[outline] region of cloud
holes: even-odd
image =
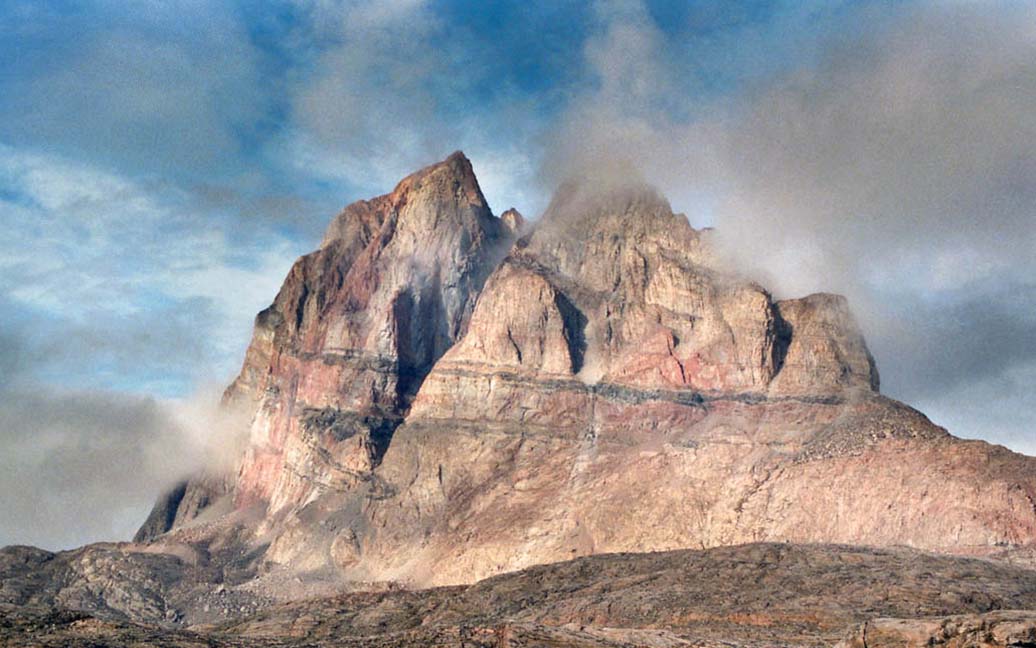
[[[45,142],[49,151],[134,172],[180,178],[227,177],[241,169],[243,155],[267,125],[276,102],[262,89],[274,79],[262,77],[261,57],[240,20],[222,2],[144,3],[130,9],[120,2],[87,2],[76,11],[63,10],[49,3],[15,1],[1,7],[0,71],[5,89],[0,95],[0,139],[19,146],[33,146]]]
[[[151,398],[93,391],[72,391],[36,386],[2,390],[0,399],[0,488],[4,495],[0,500],[0,544],[31,544],[51,549],[65,549],[100,540],[128,540],[141,523],[156,498],[184,476],[207,467],[226,468],[228,457],[239,454],[246,420],[218,406],[218,392],[209,391],[184,401],[157,401]]]
[[[928,392],[913,403],[920,409],[934,416],[936,422],[959,434],[963,431],[970,438],[979,438],[1002,444],[1016,451],[1036,456],[1036,434],[1033,427],[1032,412],[1036,411],[1036,396],[1031,387],[1036,379],[1036,363],[1013,363],[1004,370],[997,371],[985,380],[958,383],[942,392]]]
[[[401,175],[441,156],[443,145],[458,139],[457,126],[439,118],[437,108],[444,94],[457,91],[449,86],[463,81],[450,71],[450,42],[444,38],[445,25],[424,1],[401,1],[393,2],[301,2],[304,19],[298,29],[305,32],[307,40],[322,40],[328,43],[316,60],[311,74],[296,86],[292,102],[294,136],[288,144],[299,165],[363,186],[391,186]]]
[[[865,281],[902,286],[887,273],[901,270],[915,289],[936,291],[976,283],[1005,272],[1027,276],[1036,237],[1032,206],[1036,201],[1036,115],[1026,109],[1036,98],[1036,35],[1031,28],[1036,9],[1016,4],[997,10],[969,5],[888,9],[864,8],[847,16],[816,60],[761,84],[749,85],[737,95],[696,101],[706,107],[687,120],[667,105],[684,86],[674,86],[680,68],[667,52],[670,42],[637,2],[625,2],[622,11],[604,10],[602,29],[585,48],[599,82],[572,106],[546,172],[556,178],[566,170],[628,162],[669,193],[690,196],[690,211],[702,204],[740,267],[770,273],[779,290],[796,293]]]
[[[170,395],[185,394],[199,379],[228,378],[238,365],[248,338],[253,315],[270,302],[294,258],[308,247],[268,226],[250,227],[237,218],[202,210],[192,195],[176,189],[145,184],[54,156],[0,145],[0,221],[9,237],[0,254],[0,306],[8,317],[31,321],[37,352],[37,379],[52,371],[66,373],[61,384],[99,386]]]
[[[528,212],[542,208],[547,200],[535,185],[537,143],[545,121],[543,113],[558,101],[554,90],[537,86],[567,69],[571,32],[558,31],[569,16],[557,10],[530,11],[504,3],[487,9],[488,18],[473,17],[468,6],[403,0],[394,2],[297,2],[297,23],[292,38],[308,44],[315,52],[290,88],[290,119],[275,146],[279,156],[291,161],[292,168],[334,182],[344,194],[363,198],[390,190],[404,176],[461,148],[477,164],[484,191],[498,214],[513,204]],[[539,33],[536,45],[525,39]],[[537,29],[531,34],[520,29]]]
[[[1031,387],[1036,378],[1036,285],[1020,283],[1009,272],[991,278],[992,285],[949,291],[952,302],[926,300],[927,291],[897,293],[887,298],[881,310],[868,317],[871,346],[880,362],[883,378],[883,390],[910,403],[959,436],[987,439],[1029,454],[1036,454],[1036,404]]]
[[[225,468],[239,455],[244,426],[238,413],[217,407],[220,390],[240,363],[254,313],[269,303],[292,260],[294,244],[268,229],[238,233],[239,221],[192,210],[193,198],[179,191],[146,185],[59,157],[0,146],[0,223],[9,236],[0,251],[0,372],[0,520],[0,544],[29,543],[51,548],[67,548],[91,541],[129,539],[158,495],[182,477],[207,466]]]
[[[891,372],[899,383],[896,388],[909,388],[918,398],[932,398],[951,390],[961,390],[980,382],[996,379],[999,375],[1018,370],[1036,370],[1036,285],[1006,284],[995,289],[962,291],[960,302],[951,304],[931,303],[905,297],[900,299],[910,302],[910,318],[897,325],[895,321],[886,322],[889,327],[895,329],[880,336]]]
[[[737,266],[759,274],[784,295],[825,289],[848,293],[862,320],[891,395],[925,407],[934,420],[951,424],[955,434],[1001,441],[1031,452],[1033,445],[1018,440],[1036,433],[1036,412],[1018,386],[1021,375],[1036,376],[1036,282],[1036,117],[1029,108],[1036,100],[1036,13],[1030,5],[979,6],[951,5],[865,13],[867,31],[829,45],[818,65],[790,74],[751,96],[745,105],[709,127],[722,135],[709,147],[723,164],[713,185],[725,187],[713,210],[721,241]],[[976,396],[990,398],[989,407],[1013,411],[1010,417],[992,417],[971,404]]]
[[[750,98],[746,106],[721,122],[722,140],[716,144],[723,163],[723,179],[730,188],[716,218],[740,263],[765,263],[799,240],[817,239],[822,259],[805,260],[801,269],[782,259],[780,280],[792,291],[819,289],[824,282],[854,283],[861,278],[887,284],[893,268],[917,290],[939,291],[961,288],[999,274],[1031,270],[1036,228],[1032,227],[1036,180],[1036,117],[1028,108],[1036,98],[1036,35],[1030,27],[1036,13],[1029,5],[1009,5],[997,11],[968,4],[873,15],[868,32],[831,45],[819,65],[787,76]],[[808,265],[822,263],[822,275]]]
[[[697,65],[689,65],[677,36],[662,30],[642,3],[598,3],[599,26],[584,48],[595,82],[578,94],[556,130],[542,175],[552,180],[574,172],[605,182],[627,176],[626,164],[660,187],[697,224],[716,225],[721,250],[732,268],[758,279],[784,297],[825,290],[849,295],[878,359],[887,394],[928,407],[934,420],[953,422],[956,435],[981,436],[1031,450],[1017,439],[1036,432],[1036,412],[1016,385],[1036,372],[1034,272],[1036,268],[1036,95],[1036,10],[1027,4],[861,5],[816,14],[818,28],[806,31],[801,20],[810,13],[780,7],[761,24],[740,23],[717,38],[730,50],[731,38],[772,43],[777,31],[786,42],[803,33],[801,50],[779,56],[785,67],[764,78],[737,75],[737,64],[727,68],[731,83],[721,92],[697,94],[710,84],[709,36]],[[991,397],[1013,416],[993,418],[944,395],[966,391]]]

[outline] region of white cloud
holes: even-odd
[[[206,467],[225,468],[232,466],[240,452],[247,421],[237,413],[217,407],[219,391],[207,389],[185,400],[160,402],[147,398],[99,392],[80,392],[39,388],[31,390],[0,391],[0,487],[5,496],[0,499],[0,544],[32,544],[51,549],[65,549],[100,540],[119,541],[130,539],[156,498],[183,477]]]
[[[240,361],[254,314],[269,304],[295,257],[305,248],[270,229],[240,232],[240,222],[223,220],[217,215],[196,213],[190,196],[173,189],[154,190],[126,178],[46,155],[5,147],[0,148],[0,175],[5,193],[15,197],[0,201],[0,223],[10,235],[0,253],[0,292],[17,303],[82,327],[120,317],[125,335],[132,332],[134,318],[146,327],[150,314],[181,303],[185,309],[200,301],[207,304],[198,330],[181,333],[200,337],[213,353],[197,374],[225,377]],[[153,340],[155,355],[178,353],[175,349],[161,349],[161,340]]]
[[[293,90],[293,127],[284,146],[300,169],[365,186],[391,187],[401,176],[450,152],[449,141],[458,139],[457,134],[439,120],[436,110],[442,93],[450,91],[449,42],[437,41],[443,25],[423,2],[384,2],[302,3],[311,9],[307,28],[332,43],[319,56],[312,71]]]
[[[0,456],[0,545],[16,542],[63,549],[91,541],[129,539],[157,496],[179,479],[205,466],[225,467],[239,455],[242,425],[236,413],[217,407],[221,388],[240,364],[255,312],[268,305],[297,253],[297,244],[270,230],[241,232],[239,222],[221,220],[218,215],[192,212],[192,197],[173,189],[155,189],[116,174],[41,153],[0,146],[0,225],[9,235],[0,250],[0,313],[5,321],[0,347],[4,377],[0,384]],[[172,393],[179,397],[155,401],[155,395]]]
[[[9,37],[3,92],[0,96],[0,137],[20,145],[44,142],[48,149],[129,169],[166,175],[221,174],[238,167],[243,143],[255,133],[271,104],[272,96],[264,91],[259,54],[237,16],[216,2],[144,3],[130,8],[121,3],[100,3],[81,12],[52,11],[38,2],[0,11],[17,13],[3,22],[18,26],[4,33]],[[51,36],[43,48],[34,38]],[[11,56],[20,49],[32,55]]]

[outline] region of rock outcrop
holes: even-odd
[[[263,502],[271,516],[287,508],[302,506],[320,489],[346,487],[370,474],[384,452],[394,427],[401,421],[425,374],[462,333],[482,284],[509,242],[506,229],[490,212],[467,159],[460,153],[407,177],[388,195],[350,205],[330,225],[320,250],[297,261],[272,306],[257,316],[255,334],[240,378],[229,388],[229,399],[256,399],[258,407],[248,451],[237,479],[235,494],[238,505]]]
[[[11,549],[0,551],[0,580],[13,586],[0,589],[0,646],[105,646],[110,648],[152,646],[307,648],[433,646],[444,648],[556,647],[561,648],[831,646],[844,637],[844,646],[1030,646],[1036,631],[1036,613],[1015,610],[1036,608],[1036,571],[981,560],[933,555],[906,549],[871,549],[824,545],[755,544],[696,551],[592,556],[494,577],[471,585],[420,590],[358,591],[281,603],[243,598],[243,592],[228,587],[185,588],[197,568],[181,564],[177,581],[168,576],[169,556],[125,556],[93,573],[89,591],[53,577],[83,563],[81,551],[37,556],[20,565],[25,556]],[[127,597],[124,589],[135,582],[150,585],[149,593],[165,599],[156,609],[144,595]],[[25,581],[44,576],[57,586],[25,593]],[[54,601],[80,601],[84,606],[76,613],[53,609]],[[112,579],[143,567],[152,571],[134,581]]]
[[[138,529],[133,542],[149,542],[165,532],[192,522],[204,514],[210,518],[233,511],[231,498],[234,482],[233,475],[204,473],[182,481],[160,497],[142,526]]]
[[[911,408],[880,395],[877,367],[843,297],[823,293],[784,301],[714,263],[708,240],[651,187],[564,185],[540,219],[528,223],[515,209],[493,216],[466,157],[457,153],[404,179],[390,194],[349,205],[330,225],[319,249],[296,262],[271,306],[259,314],[241,372],[224,395],[227,405],[251,413],[248,445],[233,472],[198,475],[178,485],[158,502],[133,543],[99,544],[59,554],[26,547],[0,549],[0,641],[3,645],[356,646],[713,646],[814,645],[1030,645],[1036,636],[1036,544],[1036,460],[983,442],[958,440]]]
[[[851,632],[836,648],[930,648],[938,646],[949,648],[969,648],[973,647],[992,648],[1022,647],[1036,645],[1036,612],[1028,610],[1011,610],[936,618],[908,619],[880,618],[865,622]]]
[[[254,407],[249,448],[224,490],[191,482],[155,511],[140,539],[172,529],[171,542],[201,543],[209,529],[234,524],[252,534],[263,574],[281,571],[339,581],[393,581],[421,585],[464,583],[505,571],[603,552],[642,552],[768,541],[903,545],[950,553],[985,554],[1036,542],[1036,460],[979,442],[957,440],[916,411],[880,395],[878,371],[844,298],[826,293],[778,302],[761,286],[718,269],[705,238],[650,187],[563,185],[541,219],[529,224],[514,210],[493,217],[464,155],[458,153],[403,180],[392,193],[348,206],[332,223],[319,250],[298,260],[272,306],[259,314],[244,366],[225,398]],[[202,524],[192,522],[205,501],[233,502],[234,512]]]
[[[395,427],[401,422],[425,374],[463,332],[482,283],[510,244],[511,230],[491,213],[465,156],[457,153],[406,178],[389,194],[349,205],[329,226],[319,250],[296,261],[272,305],[256,317],[254,335],[239,376],[227,390],[225,400],[254,407],[249,444],[236,477],[222,489],[219,477],[205,476],[183,483],[163,498],[137,537],[142,541],[190,521],[229,491],[238,508],[262,507],[271,523],[300,508],[324,490],[347,489],[368,479],[380,461]]]

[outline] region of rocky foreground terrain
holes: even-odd
[[[976,646],[980,645],[1027,646],[1036,642],[1036,610],[1036,587],[1036,571],[974,559],[934,555],[907,549],[871,549],[834,545],[755,544],[706,550],[593,556],[497,576],[472,585],[409,591],[356,592],[280,604],[267,603],[249,615],[182,628],[173,622],[134,623],[119,605],[133,605],[103,582],[93,592],[114,606],[86,612],[56,611],[53,601],[67,595],[60,590],[31,597],[31,604],[0,607],[0,642],[10,646],[300,646],[441,646],[494,647],[717,646],[832,645],[841,641],[847,646],[912,645]],[[156,562],[157,594],[187,608],[201,602],[164,577]],[[51,560],[68,568],[67,556],[51,556]]]
[[[529,223],[515,210],[494,216],[464,155],[457,153],[406,178],[390,194],[351,204],[332,221],[318,250],[297,260],[271,306],[259,314],[241,372],[225,393],[225,404],[250,414],[247,444],[235,469],[189,476],[159,501],[132,543],[94,545],[58,555],[22,546],[0,550],[1,635],[10,645],[368,645],[824,645],[1024,645],[1031,640],[1036,544],[1036,460],[987,443],[957,439],[908,406],[881,396],[878,370],[844,298],[826,293],[781,300],[715,260],[708,231],[697,231],[653,189],[633,182],[604,188],[577,181],[562,186],[541,218]]]

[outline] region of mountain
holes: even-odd
[[[709,232],[696,231],[653,189],[635,183],[606,187],[570,183],[561,187],[543,216],[528,227],[513,210],[506,220],[493,217],[466,157],[456,153],[405,179],[388,195],[352,204],[333,220],[319,250],[297,261],[272,306],[259,314],[244,366],[225,398],[254,407],[250,441],[236,476],[195,480],[160,504],[138,539],[185,527],[210,502],[229,497],[236,511],[252,510],[265,540],[264,569],[333,573],[335,578],[428,585],[457,584],[536,564],[604,552],[665,550],[769,541],[902,545],[952,553],[983,554],[1036,540],[1036,461],[981,442],[957,440],[912,409],[880,395],[878,371],[843,297],[824,293],[778,302],[761,286],[721,270],[709,251]]]
[[[318,250],[297,260],[271,306],[259,313],[241,372],[224,394],[225,404],[251,413],[248,445],[235,472],[195,475],[161,498],[131,545],[98,545],[59,556],[21,547],[0,552],[1,602],[85,610],[106,619],[178,626],[224,622],[312,596],[330,611],[341,592],[465,586],[507,572],[597,555],[710,549],[733,569],[753,551],[717,548],[768,543],[900,546],[917,565],[942,560],[932,553],[979,557],[968,565],[999,583],[1027,583],[1036,534],[1036,460],[986,443],[955,438],[914,409],[880,395],[878,370],[844,298],[824,293],[783,301],[716,262],[708,230],[696,231],[656,190],[633,181],[602,187],[585,181],[563,184],[542,216],[529,223],[515,209],[494,217],[467,159],[459,152],[402,180],[390,194],[351,204],[331,222]],[[1033,605],[1006,592],[990,605],[865,609],[893,616],[982,613],[1007,606]],[[874,573],[850,552],[837,563],[878,588],[895,587],[895,572]],[[564,616],[548,606],[527,620],[608,625],[613,614]],[[653,617],[651,598],[620,621],[626,629],[686,622]],[[818,548],[817,562],[784,593],[808,595],[828,554]],[[824,634],[871,617],[859,610],[831,621]],[[465,613],[504,623],[510,613],[471,610]],[[1009,578],[993,560],[1021,562]],[[778,606],[782,593],[773,587],[761,597]],[[738,602],[749,593],[727,591]]]

